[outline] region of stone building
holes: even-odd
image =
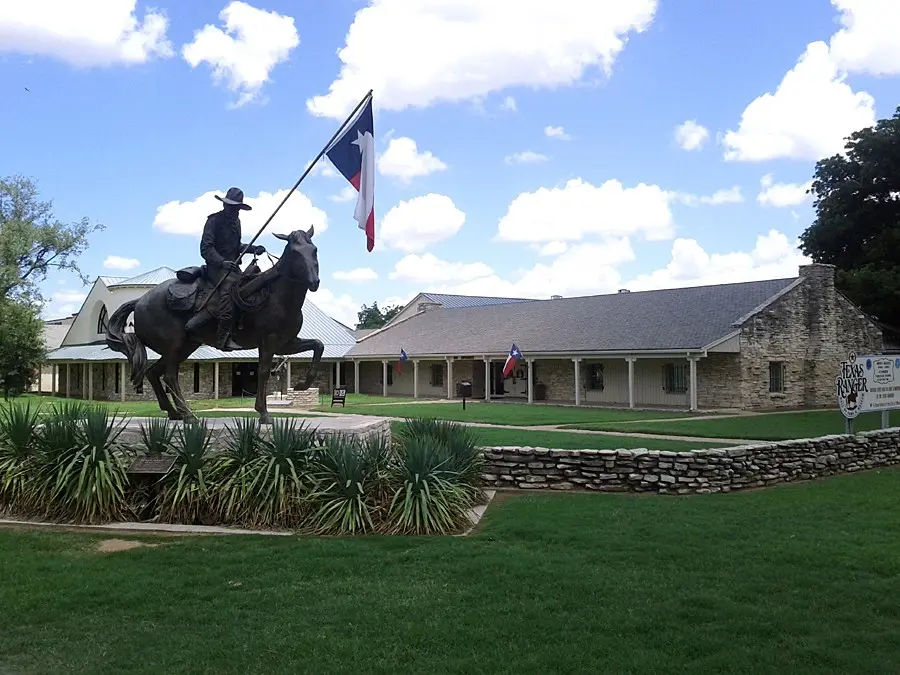
[[[834,379],[839,362],[850,352],[881,353],[882,330],[835,289],[833,266],[814,264],[801,267],[797,278],[650,291],[543,300],[486,303],[474,306],[427,303],[410,311],[415,299],[389,326],[361,337],[345,357],[353,362],[355,392],[420,397],[455,397],[461,381],[471,381],[474,397],[488,399],[518,399],[644,407],[765,409],[834,406]],[[503,365],[514,342],[525,357],[505,379]],[[398,373],[397,364],[402,349],[409,357]]]

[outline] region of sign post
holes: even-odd
[[[847,433],[853,433],[853,421],[860,413],[881,411],[881,428],[890,428],[890,410],[900,409],[900,357],[888,355],[867,355],[859,356],[851,351],[847,360],[840,363],[839,372],[835,380],[835,389],[838,406],[846,421]]]

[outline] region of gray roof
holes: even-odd
[[[52,350],[58,348],[65,337],[71,325],[69,324],[50,323],[48,322],[43,325],[43,338],[46,350]]]
[[[125,281],[129,277],[117,276],[100,276],[99,279],[108,287]]]
[[[170,268],[163,266],[134,277],[121,279],[105,285],[114,287],[121,286],[154,286],[170,279],[175,278],[176,272]],[[108,279],[114,279],[109,276]]]
[[[322,341],[325,347],[323,359],[338,359],[344,357],[355,343],[355,338],[338,323],[307,299],[303,307],[303,324],[299,337],[310,338],[317,338]],[[52,351],[47,358],[51,361],[125,361],[124,356],[109,349],[104,342],[90,344],[66,346]],[[208,346],[201,346],[189,357],[188,361],[241,360],[258,358],[257,349],[224,352]],[[158,354],[148,348],[148,359],[153,360],[160,358]],[[309,352],[291,358],[308,359],[312,356]]]
[[[446,309],[451,309],[469,307],[491,306],[501,304],[528,302],[533,301],[533,299],[523,298],[510,298],[483,296],[472,296],[432,293],[422,293],[422,295],[431,301],[440,304]]]
[[[797,279],[777,279],[764,281],[500,304],[421,313],[361,339],[350,352],[349,357],[395,357],[402,347],[409,356],[506,354],[514,342],[526,357],[531,353],[580,353],[668,350],[679,351],[701,349],[735,331],[735,324],[794,283]]]

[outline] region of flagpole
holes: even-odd
[[[321,159],[355,115],[372,96],[374,90],[370,89],[364,97],[356,106],[311,163],[307,167],[303,173],[258,231],[233,262],[238,262],[263,232],[290,196],[299,186],[313,168]],[[206,297],[198,310],[202,310],[218,288],[228,275],[224,275]]]

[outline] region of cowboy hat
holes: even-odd
[[[224,198],[215,194],[215,198],[226,204],[238,206],[241,210],[250,210],[253,208],[248,204],[243,203],[244,196],[243,191],[236,187],[229,188]]]

